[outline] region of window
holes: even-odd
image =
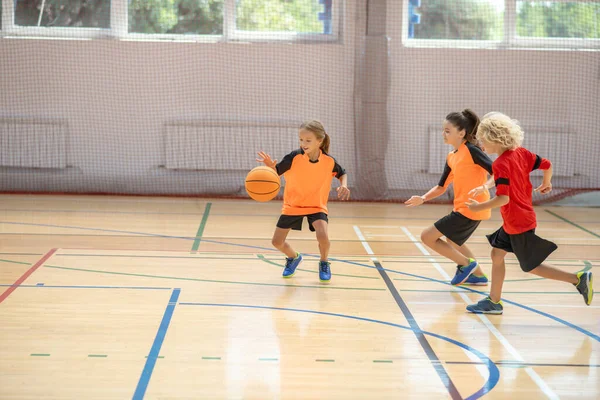
[[[521,37],[564,38],[600,39],[600,2],[581,2],[517,1],[516,9],[517,17],[517,35]]]
[[[14,24],[20,26],[65,27],[106,28],[110,28],[110,1],[102,0],[84,0],[75,2],[62,0],[17,0],[14,15]]]
[[[0,0],[1,20],[2,26],[0,31],[2,35],[66,37],[73,38],[92,38],[106,36],[128,39],[159,39],[209,41],[232,40],[337,40],[339,12],[343,0],[76,0]]]
[[[503,23],[504,5],[502,1],[458,0],[453,1],[439,0],[422,0],[420,5],[417,9],[420,16],[420,23],[414,25],[414,38],[419,39],[479,40],[503,40]]]
[[[552,1],[530,0],[405,0],[406,10],[404,41],[406,46],[427,47],[516,47],[557,48],[600,48],[600,0],[556,0]]]

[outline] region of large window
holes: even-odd
[[[431,47],[505,47],[600,48],[600,0],[558,0],[552,1],[526,0],[405,0],[405,41],[406,46]]]
[[[161,39],[206,41],[235,40],[337,40],[342,0],[0,0],[1,19],[0,36],[49,36],[78,38],[115,37],[130,39]]]

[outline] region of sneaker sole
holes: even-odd
[[[486,314],[497,315],[501,315],[503,312],[503,310],[484,311],[472,311],[467,309],[468,312],[476,314]]]
[[[586,303],[588,306],[592,303],[593,295],[593,275],[590,274],[589,277],[587,284],[588,284],[588,298],[586,302]]]
[[[329,283],[331,279],[331,278],[327,280],[320,279],[320,282],[327,283]]]
[[[486,282],[473,283],[466,282],[460,285],[473,286],[486,286],[490,283]]]

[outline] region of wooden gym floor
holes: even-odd
[[[450,211],[450,206],[425,205],[411,210],[400,204],[330,203],[330,225],[332,282],[320,284],[317,272],[317,242],[305,226],[303,232],[291,232],[289,240],[306,257],[293,279],[281,278],[284,257],[272,248],[270,241],[282,202],[259,203],[239,200],[93,196],[1,195],[0,200],[0,399],[439,399],[447,398],[532,399],[600,399],[600,297],[589,308],[572,285],[545,280],[521,272],[513,257],[509,258],[504,293],[504,316],[480,316],[466,313],[465,306],[483,297],[488,287],[451,287],[448,282],[456,267],[419,243],[419,232]],[[538,207],[539,235],[560,245],[548,261],[568,271],[593,270],[600,264],[600,208]],[[490,247],[484,236],[500,226],[499,212],[495,209],[492,220],[484,221],[468,243],[490,276]]]

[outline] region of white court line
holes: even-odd
[[[514,358],[520,362],[524,363],[525,362],[521,355],[518,352],[488,319],[484,314],[473,314],[480,318],[483,323]],[[526,372],[544,393],[551,399],[559,399],[559,397],[531,367],[525,367],[524,369]],[[421,251],[424,255],[429,256],[431,255],[427,249],[410,233],[407,228],[403,226],[401,229]],[[452,279],[433,258],[429,258],[428,260],[440,273],[446,280],[450,281]],[[463,293],[458,293],[465,303],[470,304],[471,300]]]

